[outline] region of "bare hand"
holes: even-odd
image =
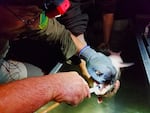
[[[89,87],[86,81],[76,72],[60,72],[62,73],[58,73],[54,75],[52,75],[55,79],[54,83],[56,84],[55,87],[54,96],[54,100],[58,102],[64,102],[68,104],[75,105],[76,105],[83,101],[84,98],[89,97],[90,97]]]

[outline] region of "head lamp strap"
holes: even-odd
[[[40,22],[39,27],[40,29],[44,29],[48,24],[48,17],[46,16],[44,10],[40,15]]]

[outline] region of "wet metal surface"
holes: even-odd
[[[143,62],[145,68],[147,79],[148,77],[149,85],[150,83],[150,61],[149,52],[146,50],[148,50],[146,45],[144,43],[142,36],[138,35],[140,36],[137,36],[137,40],[139,48]]]

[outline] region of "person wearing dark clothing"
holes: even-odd
[[[114,14],[116,6],[116,0],[70,0],[72,5],[71,6],[66,13],[66,14],[57,19],[60,23],[64,24],[66,28],[70,30],[74,35],[78,36],[80,40],[82,40],[83,43],[87,43],[91,45],[94,48],[100,50],[105,49],[109,49],[109,43],[111,35],[112,28],[114,19]],[[100,41],[95,41],[98,40]],[[83,35],[84,33],[84,37]]]

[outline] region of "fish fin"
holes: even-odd
[[[129,67],[134,65],[134,63],[130,62],[132,63],[128,63],[122,62],[124,63],[120,63],[119,66],[120,68]]]
[[[110,50],[109,49],[110,55],[115,55],[120,56],[122,52],[121,51],[117,52],[114,52]]]

